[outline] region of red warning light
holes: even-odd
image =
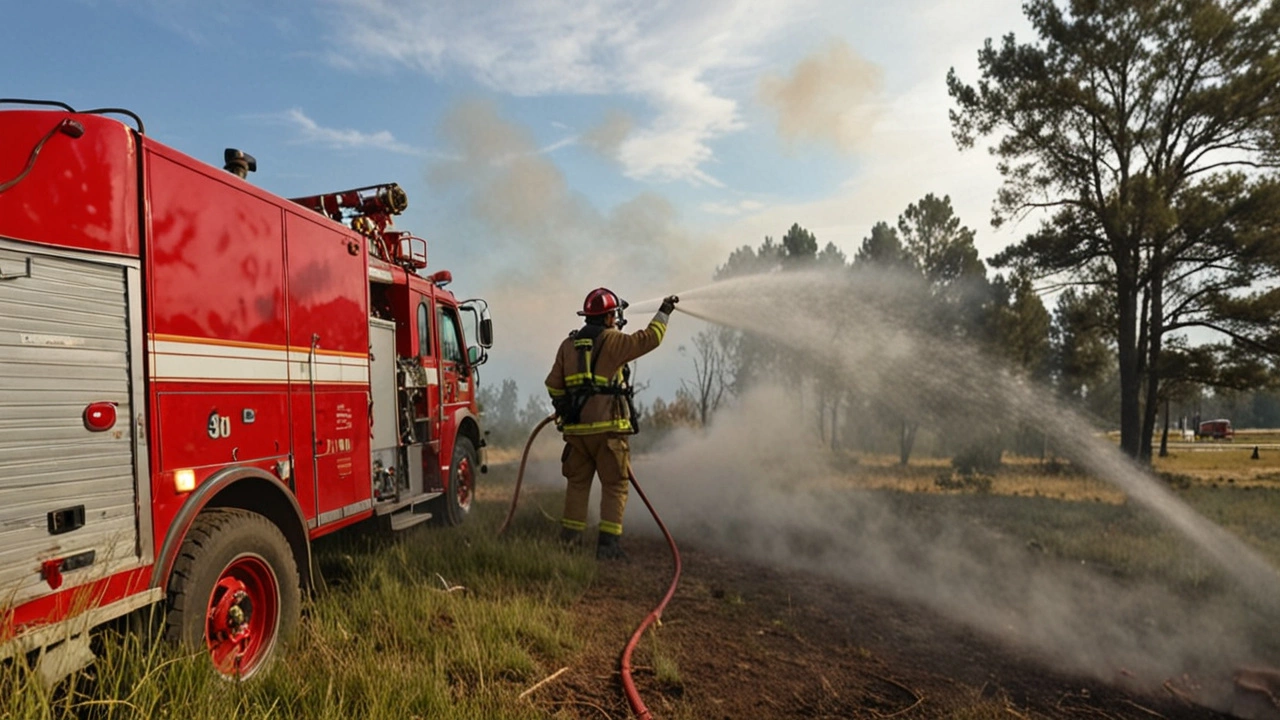
[[[84,414],[84,423],[87,429],[93,432],[101,432],[109,430],[115,425],[117,417],[116,404],[111,402],[95,402],[86,407]]]
[[[56,590],[63,584],[63,577],[61,572],[63,560],[59,558],[43,561],[41,568],[41,577],[44,579],[51,589]]]

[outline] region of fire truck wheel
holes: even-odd
[[[451,526],[460,525],[471,511],[475,491],[478,456],[474,445],[470,439],[464,436],[460,436],[456,439],[451,463],[448,487],[444,495],[434,501],[432,509],[433,519],[442,525]]]
[[[166,635],[170,640],[190,648],[206,647],[217,672],[229,678],[246,679],[267,666],[278,645],[295,629],[300,612],[301,595],[299,573],[288,542],[279,529],[262,515],[241,509],[220,508],[203,511],[191,525],[169,579]]]

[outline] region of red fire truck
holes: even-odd
[[[207,650],[215,668],[227,676],[246,677],[261,669],[294,625],[311,578],[310,541],[365,520],[400,530],[432,518],[444,524],[460,524],[470,510],[477,472],[484,472],[484,440],[476,405],[477,370],[492,342],[492,324],[483,300],[460,301],[448,289],[448,270],[426,274],[426,241],[392,227],[408,200],[394,183],[287,201],[245,181],[257,162],[231,149],[219,170],[148,138],[137,114],[113,108],[77,112],[63,103],[0,99],[0,541],[0,658],[39,650],[39,670],[49,678],[64,675],[90,661],[88,629],[148,605],[163,602],[168,637]]]

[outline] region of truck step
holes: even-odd
[[[374,505],[375,511],[378,516],[400,513],[408,513],[419,507],[424,506],[425,502],[441,496],[442,492],[428,492],[393,500],[388,499],[376,501]]]
[[[84,632],[43,651],[37,660],[37,674],[44,686],[52,690],[60,680],[92,663],[96,658],[91,648],[89,632]]]
[[[391,529],[396,532],[404,530],[429,520],[434,516],[431,513],[425,510],[425,503],[415,508],[406,508],[390,515],[389,518]],[[422,508],[419,512],[418,508]]]

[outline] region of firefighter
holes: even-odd
[[[646,328],[632,333],[622,333],[623,313],[628,304],[607,288],[597,288],[588,294],[578,315],[585,317],[585,324],[561,343],[546,382],[565,443],[561,459],[567,485],[560,538],[567,544],[579,544],[586,527],[589,499],[593,476],[598,474],[601,482],[600,521],[596,555],[603,559],[626,559],[619,543],[625,506],[628,496],[629,460],[628,437],[636,432],[628,363],[659,346],[678,297],[668,296]]]

